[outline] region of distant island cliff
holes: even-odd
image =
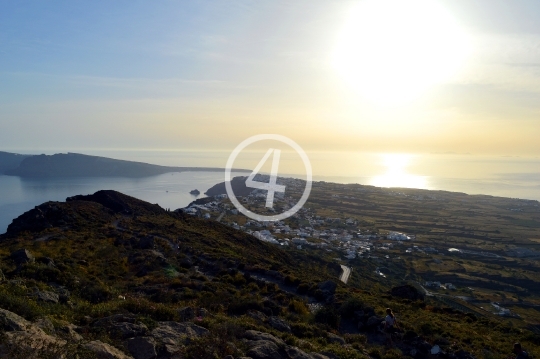
[[[139,162],[120,160],[103,157],[73,153],[61,154],[27,156],[17,163],[18,156],[23,155],[10,156],[6,156],[6,160],[2,162],[2,153],[0,153],[0,166],[6,162],[5,166],[0,168],[0,173],[15,176],[35,178],[62,177],[143,177],[156,175],[173,172],[198,171],[223,171],[223,168],[205,167],[184,167],[162,166]],[[234,171],[241,172],[249,172],[246,170],[242,170],[234,169]]]
[[[25,159],[32,156],[30,155],[25,155],[13,153],[4,152],[0,151],[0,174],[4,173],[6,171],[12,170],[18,167],[24,159]]]

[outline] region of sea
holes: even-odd
[[[356,183],[381,187],[397,188],[401,187],[440,190],[534,200],[540,200],[540,157],[502,156],[485,156],[466,154],[433,154],[318,152],[307,152],[312,168],[313,180],[342,183]],[[90,194],[103,189],[115,190],[171,210],[184,207],[196,199],[202,197],[207,189],[224,180],[224,172],[176,172],[144,178],[108,178],[98,177],[31,179],[0,175],[0,233],[4,233],[13,219],[36,206],[47,201],[64,201],[68,197],[81,194]],[[86,150],[81,153],[162,165],[181,166],[225,167],[230,151],[189,151],[185,150],[163,151],[123,150]],[[282,152],[279,176],[292,177],[306,179],[305,166],[292,157],[287,160],[287,153]],[[265,152],[254,152],[235,161],[234,168],[254,169]],[[198,197],[189,193],[196,188],[201,193]],[[247,174],[233,172],[231,176]]]

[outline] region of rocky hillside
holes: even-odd
[[[0,320],[1,338],[0,357],[15,358],[228,358],[276,359],[381,358],[413,357],[419,359],[436,355],[446,358],[507,358],[512,342],[520,340],[529,351],[538,355],[539,336],[531,332],[448,308],[435,306],[409,285],[391,289],[376,284],[367,289],[349,287],[339,282],[340,266],[333,260],[332,253],[318,254],[283,248],[262,242],[249,235],[213,221],[208,221],[165,210],[159,207],[113,191],[101,191],[92,195],[71,197],[65,202],[47,202],[18,217],[0,238]],[[386,307],[392,307],[398,315],[401,330],[395,339],[395,348],[385,347],[385,336],[379,329]],[[368,274],[354,272],[353,276],[367,278]]]

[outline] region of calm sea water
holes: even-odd
[[[313,179],[341,183],[355,183],[385,187],[403,187],[462,192],[470,194],[483,194],[505,197],[540,200],[540,157],[518,157],[435,154],[422,155],[339,152],[306,152],[313,168]],[[183,172],[139,179],[117,178],[87,178],[32,180],[0,175],[0,233],[3,233],[12,219],[37,205],[47,201],[64,201],[66,197],[81,194],[90,194],[102,189],[112,189],[152,203],[157,203],[164,208],[176,209],[188,205],[195,197],[189,194],[190,190],[197,189],[202,193],[215,184],[224,180],[223,172]],[[80,151],[87,154],[144,162],[162,165],[183,166],[225,167],[230,151],[127,151]],[[305,178],[304,166],[295,153],[288,152],[284,148],[279,165],[279,175]],[[236,168],[255,168],[267,149],[251,151],[242,154],[234,164]],[[262,167],[262,172],[269,172],[269,168]]]
[[[62,178],[41,180],[25,179],[9,176],[0,176],[0,233],[4,233],[11,221],[23,213],[47,201],[64,201],[68,197],[80,194],[91,194],[99,190],[106,189],[115,190],[151,203],[156,203],[165,208],[175,209],[184,207],[197,198],[204,197],[203,193],[209,188],[215,184],[223,181],[224,176],[223,172],[184,172],[164,174],[157,176],[136,179],[126,178]],[[198,197],[194,196],[189,193],[192,189],[198,189],[202,194]]]

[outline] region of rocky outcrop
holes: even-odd
[[[14,313],[0,308],[0,326],[5,332],[5,343],[0,346],[0,357],[9,357],[11,352],[22,352],[27,353],[27,359],[41,358],[44,354],[50,355],[56,353],[61,353],[62,349],[66,344],[66,341],[47,334],[38,326],[28,321]]]
[[[246,356],[252,359],[328,359],[328,357],[321,354],[315,353],[308,354],[297,347],[286,345],[284,341],[268,333],[253,330],[249,330],[244,333],[244,338],[247,339],[248,350]]]
[[[31,253],[31,252],[26,249],[22,248],[11,253],[11,257],[14,261],[17,266],[19,266],[26,263],[31,263],[35,262],[35,258]]]
[[[129,351],[134,358],[135,359],[152,359],[157,356],[156,347],[156,341],[151,337],[137,337],[135,338],[127,339],[126,346]]]
[[[288,323],[282,319],[278,317],[274,316],[272,316],[268,318],[268,324],[273,328],[281,332],[285,332],[290,333],[291,329]]]
[[[55,303],[55,304],[59,302],[59,295],[55,293],[47,291],[37,291],[34,295],[38,301],[40,301],[48,303]]]
[[[133,357],[129,356],[122,352],[118,349],[108,344],[102,342],[98,340],[92,341],[83,345],[84,348],[96,354],[97,358],[102,359],[133,359]]]
[[[137,323],[134,315],[127,315],[119,314],[104,318],[103,318],[95,322],[92,326],[99,328],[104,328],[111,336],[123,339],[131,338],[139,336],[144,336],[148,332],[148,328],[142,323]]]

